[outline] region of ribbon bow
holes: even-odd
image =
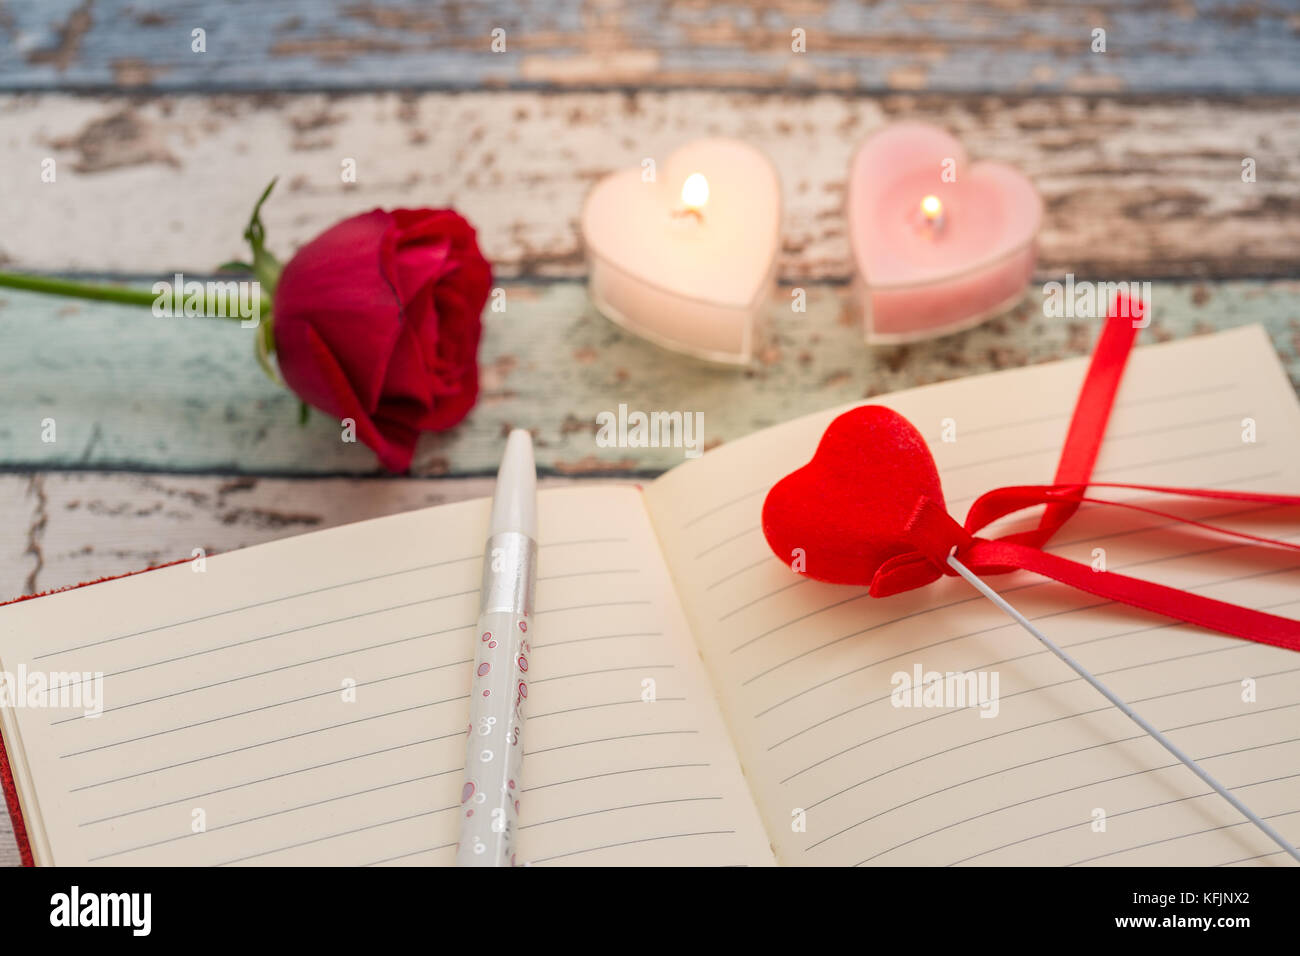
[[[1042,550],[1082,504],[1118,507],[1257,544],[1298,551],[1298,544],[1236,531],[1132,502],[1092,497],[1090,490],[1105,488],[1136,490],[1164,496],[1254,503],[1263,506],[1300,506],[1300,496],[1092,481],[1091,476],[1124,369],[1136,337],[1142,305],[1119,299],[1105,324],[1082,385],[1052,485],[1005,486],[985,493],[974,502],[963,525],[948,515],[934,462],[923,438],[904,417],[883,406],[862,405],[838,417],[827,429],[811,462],[776,483],[764,502],[762,524],[768,543],[780,559],[809,577],[828,582],[869,585],[871,596],[882,597],[920,587],[955,572],[946,561],[953,554],[977,575],[1029,570],[1086,592],[1220,632],[1300,651],[1300,621],[1078,563]],[[1046,505],[1035,529],[993,538],[979,537],[979,532],[1001,518],[1037,505]]]

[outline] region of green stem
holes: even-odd
[[[42,276],[0,272],[0,286],[40,293],[133,305],[152,306],[158,297],[155,292],[119,286],[107,286]]]
[[[159,301],[160,295],[154,291],[118,286],[102,285],[36,275],[0,272],[0,286],[39,293],[91,300],[152,307]],[[208,295],[207,283],[203,283],[205,291],[203,315],[207,317],[226,318],[243,322],[241,315],[231,313],[228,302],[213,295]],[[260,304],[260,314],[263,321],[269,319],[271,302],[263,292]],[[164,304],[170,307],[171,295],[170,291],[164,294]]]

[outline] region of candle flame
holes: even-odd
[[[927,195],[922,199],[920,208],[923,215],[927,220],[932,221],[939,219],[942,215],[943,208],[940,199],[934,195]]]
[[[693,173],[685,180],[681,192],[681,198],[683,203],[688,209],[697,211],[705,205],[709,197],[709,186],[706,177],[700,173]]]

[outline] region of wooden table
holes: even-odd
[[[382,477],[365,447],[341,442],[337,425],[316,414],[300,428],[294,399],[268,382],[253,363],[250,334],[226,322],[153,318],[147,311],[0,292],[0,599],[139,568],[204,548],[211,553],[357,519],[486,493],[506,428],[533,429],[545,480],[629,480],[658,473],[681,459],[679,450],[597,448],[595,414],[617,407],[703,410],[709,446],[818,408],[909,386],[1086,353],[1098,322],[1045,317],[1040,284],[1053,279],[1152,281],[1152,341],[1259,321],[1266,327],[1295,383],[1300,375],[1300,4],[1117,0],[1104,4],[985,0],[966,2],[717,2],[322,0],[49,0],[0,8],[0,267],[145,284],[177,271],[199,278],[242,252],[240,235],[252,201],[273,175],[281,184],[265,213],[272,245],[286,254],[337,219],[376,206],[453,204],[475,222],[509,305],[485,320],[483,398],[465,425],[422,442],[410,477]],[[786,212],[770,343],[744,372],[695,366],[625,336],[589,307],[576,219],[584,193],[598,177],[706,133],[741,136],[769,152],[783,177]],[[974,156],[1012,161],[1032,176],[1047,202],[1038,278],[1021,308],[978,329],[927,344],[867,350],[846,307],[850,257],[842,212],[845,170],[854,145],[881,124],[906,116],[950,127]],[[7,818],[0,823],[0,865],[18,861]],[[787,305],[792,287],[808,291],[808,313],[794,316]],[[488,50],[494,28],[505,29],[506,53]],[[356,160],[357,183],[341,182],[343,160]],[[808,52],[791,53],[792,30],[803,30]],[[1094,30],[1106,30],[1106,53],[1092,52]],[[43,160],[55,160],[55,183],[41,182]],[[56,420],[56,442],[41,441],[47,418]],[[1244,159],[1254,159],[1255,182],[1242,182]]]

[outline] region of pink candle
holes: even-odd
[[[852,160],[849,176],[847,210],[850,239],[856,267],[854,299],[862,313],[866,341],[883,344],[904,342],[950,333],[978,323],[1013,306],[1025,292],[1036,262],[1036,238],[1042,215],[1042,201],[1028,179],[1014,167],[992,162],[969,163],[960,142],[941,129],[920,123],[899,123],[881,130],[866,141]]]

